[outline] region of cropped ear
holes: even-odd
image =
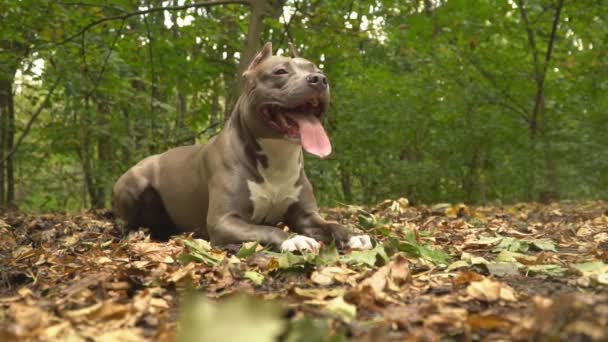
[[[291,56],[292,58],[296,58],[300,57],[299,51],[297,49],[293,44],[292,42],[288,42],[290,43],[288,44],[291,52]]]
[[[272,56],[272,44],[271,42],[267,42],[262,49],[253,59],[250,63],[245,73],[249,72],[253,69],[268,57]]]

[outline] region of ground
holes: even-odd
[[[107,341],[222,340],[283,341],[469,340],[608,341],[608,204],[600,201],[543,205],[534,203],[487,207],[456,205],[410,206],[404,198],[386,201],[374,207],[343,207],[324,211],[325,215],[354,229],[366,231],[377,241],[372,251],[339,251],[327,245],[318,256],[271,253],[252,243],[218,251],[204,241],[182,236],[163,243],[149,240],[144,230],[124,235],[109,212],[92,211],[78,215],[51,214],[38,216],[7,212],[0,221],[0,341],[24,340]]]

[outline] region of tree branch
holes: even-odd
[[[205,134],[210,131],[217,127],[221,124],[223,124],[223,121],[219,121],[214,123],[209,124],[206,128],[197,133],[184,138],[182,138],[171,143],[171,147],[172,146],[180,145],[191,140],[199,137],[204,134]]]
[[[543,71],[543,82],[548,68],[549,62],[551,58],[554,44],[556,37],[557,29],[559,22],[561,11],[563,7],[564,0],[559,0],[557,6],[555,13],[554,20],[553,18],[552,28],[547,49],[545,56],[545,61]]]
[[[50,99],[50,98],[59,84],[61,79],[59,76],[51,87],[43,100],[35,112],[31,116],[26,125],[23,131],[19,137],[16,143],[12,148],[3,158],[0,162],[0,166],[10,159],[17,151],[23,141],[29,132],[35,121],[41,113],[44,108]]]
[[[552,26],[544,62],[541,71],[540,69],[540,65],[536,65],[538,62],[538,57],[535,57],[535,65],[537,88],[530,124],[533,125],[531,133],[533,137],[536,133],[537,120],[543,109],[544,95],[544,85],[548,68],[552,53],[562,8],[563,8],[563,0],[558,0],[558,2],[553,19]],[[537,56],[538,53],[536,49],[533,53]]]
[[[503,96],[505,101],[497,101],[494,99],[493,101],[511,110],[522,118],[525,122],[529,122],[528,113],[524,106],[519,104],[510,94],[508,90],[503,88],[500,86],[496,76],[484,69],[479,61],[468,55],[462,52],[454,46],[450,46],[450,50],[456,55],[466,59],[481,76],[494,87],[495,90]],[[490,95],[483,93],[487,100],[492,100]],[[441,67],[442,63],[438,62],[437,65]]]
[[[527,11],[525,5],[524,0],[518,0],[518,7],[520,10],[520,15],[524,23],[525,27],[528,37],[528,42],[530,46],[532,54],[534,65],[536,81],[540,84],[541,71],[540,64],[538,56],[538,51],[536,43],[535,36],[529,21]]]
[[[136,11],[114,16],[106,17],[93,21],[82,28],[74,34],[55,44],[57,45],[61,45],[69,42],[76,38],[95,26],[108,21],[119,20],[125,20],[134,16],[147,14],[155,12],[165,11],[182,10],[192,8],[210,7],[220,5],[235,4],[246,5],[250,5],[250,0],[212,0],[210,1],[200,2],[189,4],[175,6],[157,7]]]
[[[151,81],[150,90],[150,115],[153,116],[154,110],[154,102],[156,86],[155,82],[156,78],[154,62],[153,55],[153,40],[149,23],[147,17],[145,17],[144,20],[145,27],[148,40],[148,53],[150,68],[150,77]]]
[[[294,13],[293,13],[288,21],[284,23],[284,28],[283,33],[280,38],[279,44],[277,45],[281,46],[283,44],[283,40],[286,35],[287,37],[289,42],[293,44],[294,44],[293,39],[291,36],[289,29],[292,22],[294,18],[299,11],[299,1],[297,0],[294,3]],[[282,15],[284,20],[285,19],[284,12]]]

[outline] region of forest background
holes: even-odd
[[[306,157],[307,170],[322,206],[343,203],[375,203],[387,198],[406,197],[417,203],[451,202],[496,203],[608,197],[608,15],[608,2],[600,0],[239,0],[189,1],[116,0],[110,1],[0,0],[0,205],[33,212],[66,211],[110,206],[111,188],[118,176],[141,158],[180,145],[205,142],[223,127],[239,90],[238,76],[261,44],[270,40],[279,54],[287,54],[287,43],[293,41],[303,56],[317,63],[329,77],[333,96],[326,122],[335,153],[324,162]]]

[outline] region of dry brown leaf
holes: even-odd
[[[190,263],[185,266],[179,268],[174,272],[172,273],[168,279],[172,282],[176,283],[188,275],[192,275],[193,272],[196,266],[194,263]]]
[[[49,340],[58,340],[62,339],[60,337],[65,334],[65,332],[69,329],[74,329],[69,321],[64,321],[59,323],[58,323],[51,326],[47,327],[42,334],[40,335]]]
[[[488,315],[478,314],[472,314],[467,319],[467,323],[472,331],[476,331],[484,329],[486,330],[503,329],[509,328],[512,323],[503,316],[494,315],[492,314]]]
[[[384,290],[387,288],[392,291],[402,291],[401,286],[411,280],[411,276],[409,266],[409,262],[405,256],[401,254],[397,254],[389,263],[379,269],[371,276],[363,280],[358,287],[360,288],[365,287],[370,287],[374,292],[377,298],[385,298]]]
[[[457,277],[452,280],[452,283],[454,287],[458,287],[470,284],[472,282],[483,280],[484,278],[483,276],[477,273],[473,272],[466,271],[464,272],[460,272],[457,276]]]
[[[103,307],[103,302],[99,302],[92,305],[78,309],[66,311],[62,313],[62,316],[70,319],[74,321],[80,321],[87,320],[91,316],[92,316]]]
[[[105,256],[103,256],[98,258],[97,257],[96,263],[99,264],[103,264],[112,263],[112,259],[109,258]]]
[[[122,328],[122,329],[100,332],[102,333],[95,338],[95,342],[113,342],[117,341],[126,342],[137,342],[145,340],[141,328]]]
[[[334,288],[330,289],[318,288],[302,289],[304,288],[295,287],[293,292],[302,297],[309,298],[317,300],[324,300],[327,298],[332,298],[344,295],[346,291],[344,288]]]
[[[40,330],[47,327],[51,319],[51,317],[49,313],[35,306],[31,306],[19,303],[12,303],[9,308],[9,314],[13,317],[14,323],[12,330],[15,335],[23,337],[36,336]]]
[[[357,273],[343,265],[341,266],[331,266],[325,267],[320,270],[316,270],[312,273],[311,277],[311,281],[315,283],[323,286],[327,286],[336,283],[334,282],[343,283],[348,283],[354,285],[355,281],[352,276],[352,275]]]
[[[440,307],[437,313],[431,315],[424,320],[423,325],[427,328],[435,331],[440,330],[444,331],[447,330],[451,334],[453,334],[465,332],[468,327],[466,324],[468,313],[466,309],[449,307]]]
[[[480,281],[475,281],[470,284],[467,288],[467,292],[472,298],[483,301],[488,302],[494,302],[499,300],[512,301],[516,301],[515,291],[509,286],[503,283],[486,278]]]
[[[173,263],[174,261],[172,254],[175,253],[175,247],[164,244],[152,242],[140,242],[130,245],[130,247],[134,253],[144,259],[155,262],[164,263]]]
[[[110,276],[110,274],[103,272],[87,274],[84,278],[78,280],[74,283],[62,291],[66,297],[72,296],[86,289],[90,286],[100,284],[105,282]]]

